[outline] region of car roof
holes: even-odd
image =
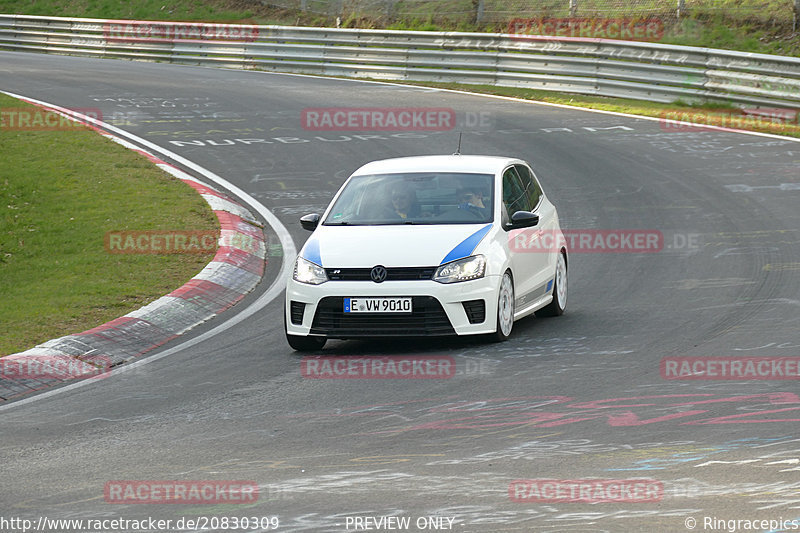
[[[371,162],[364,165],[354,172],[354,175],[377,174],[409,172],[451,172],[482,173],[497,174],[513,163],[525,163],[518,158],[477,155],[432,155],[430,156],[418,156],[395,158]]]

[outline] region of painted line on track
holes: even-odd
[[[293,73],[258,71],[243,71],[264,74],[270,74],[318,79],[340,80],[341,81],[385,85],[399,87],[424,89],[434,92],[438,91],[471,96],[491,98],[500,100],[572,110],[577,110],[608,115],[659,122],[663,118],[613,111],[596,109],[579,106],[532,100],[508,96],[489,94],[421,85],[372,80],[364,80],[356,78]],[[800,143],[800,138],[719,126],[692,123],[690,122],[670,120],[671,124],[689,126],[699,129],[704,129],[735,133],[739,133]],[[200,68],[222,69],[242,72],[242,70],[233,68],[200,66]]]
[[[130,364],[125,364],[112,372],[117,373],[151,362],[186,348],[190,347],[230,328],[247,318],[270,303],[284,288],[284,280],[290,268],[286,258],[293,258],[298,252],[287,230],[274,215],[255,199],[239,188],[218,175],[175,153],[137,136],[93,118],[84,116],[65,108],[6,91],[0,91],[12,97],[50,108],[77,118],[137,143],[181,164],[225,188],[236,195],[262,215],[278,236],[284,251],[281,269],[275,282],[251,305],[226,322],[197,337],[170,349]],[[364,83],[449,93],[488,98],[511,102],[590,112],[600,114],[660,122],[661,118],[554,103],[537,101],[507,96],[478,93],[462,90],[363,79],[293,73],[249,71],[222,67],[223,70],[305,78],[335,80],[352,83]],[[698,125],[682,121],[672,121],[676,124],[699,127],[704,129],[751,135],[800,143],[800,138],[708,125]],[[4,405],[0,405],[0,411],[51,396],[87,384],[87,382],[77,382],[73,384]],[[200,68],[221,68],[200,66]]]
[[[261,215],[277,235],[283,249],[281,270],[269,288],[247,307],[223,323],[206,332],[164,351],[134,362],[117,367],[110,372],[111,376],[123,373],[188,348],[222,333],[258,312],[275,299],[284,289],[286,277],[297,252],[294,242],[288,231],[272,212],[243,190],[218,175],[183,157],[142,138],[106,123],[59,106],[6,91],[0,91],[7,95],[30,103],[52,109],[93,126],[107,131],[145,147],[186,167],[232,193]],[[91,381],[79,381],[74,383],[0,406],[0,412],[17,406],[27,404],[87,385]]]

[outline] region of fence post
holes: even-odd
[[[473,6],[475,9],[475,22],[480,24],[483,20],[484,14],[484,0],[472,0]]]
[[[685,0],[678,0],[677,11],[677,17],[679,21],[684,15],[685,13]]]
[[[308,0],[301,0],[300,3],[300,10],[302,11],[306,11],[307,9],[307,4]]]
[[[793,23],[793,31],[797,31],[798,27],[798,19],[800,19],[800,0],[795,0],[794,8]]]
[[[570,0],[570,8],[569,6],[570,12],[570,16],[571,18],[575,18],[577,14],[577,0]]]
[[[329,16],[337,17],[338,16],[342,16],[343,12],[343,0],[330,0],[328,6]]]

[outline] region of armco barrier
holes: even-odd
[[[687,102],[720,101],[752,106],[793,107],[800,105],[800,58],[643,42],[506,34],[346,29],[127,21],[11,15],[0,15],[0,49],[249,69],[396,80],[455,82],[537,89],[668,102],[679,100]]]

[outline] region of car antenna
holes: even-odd
[[[461,147],[462,133],[464,132],[459,132],[459,136],[458,145],[456,152],[452,155],[461,155]]]

